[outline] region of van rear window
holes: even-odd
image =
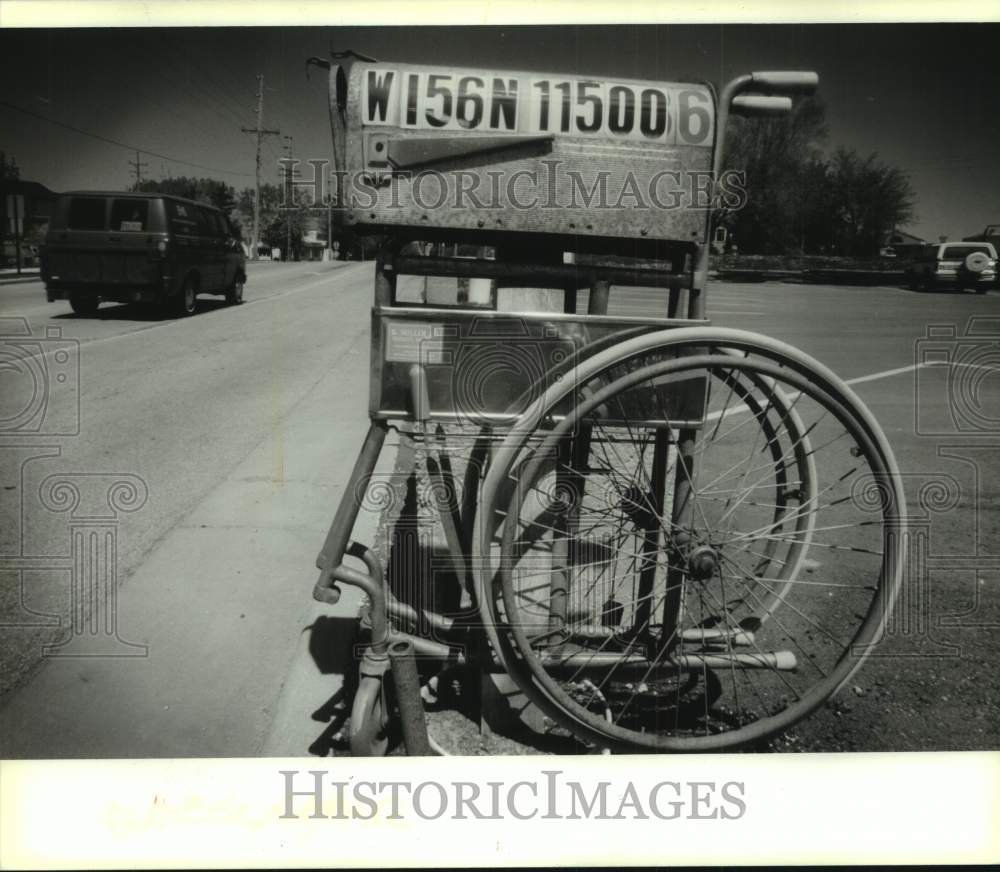
[[[73,197],[70,202],[67,220],[68,229],[81,230],[105,230],[105,209],[106,201],[102,198],[91,198]]]
[[[213,232],[215,236],[224,237],[229,236],[225,217],[219,212],[212,211],[209,214],[212,221]]]
[[[112,231],[133,232],[140,232],[147,229],[149,206],[149,201],[144,199],[116,199],[112,200],[110,227]]]
[[[166,201],[171,232],[195,236],[199,233],[197,210],[194,206],[170,200]]]

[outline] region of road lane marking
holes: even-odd
[[[269,296],[253,299],[245,299],[239,308],[261,303],[277,300],[318,287],[328,281],[327,275],[338,275],[357,272],[359,267],[367,266],[367,262],[359,262],[348,267],[343,267],[335,269],[323,274],[323,279],[311,282],[299,287]],[[74,340],[80,349],[136,336],[152,330],[170,328],[189,322],[187,318],[173,318],[173,319],[144,326],[124,333],[90,339]],[[35,358],[46,358],[57,352],[58,349],[53,348],[39,353],[34,353],[29,356]],[[224,311],[233,307],[225,306],[212,311]],[[211,313],[203,312],[202,317]]]
[[[844,383],[849,386],[864,383],[902,374],[924,368],[935,366],[946,366],[950,365],[992,369],[996,368],[975,364],[950,364],[946,362],[932,362],[927,361],[845,380]],[[745,404],[740,404],[727,411],[719,410],[706,415],[706,420],[715,420],[723,416],[728,417],[735,415],[745,414],[751,411],[750,407]],[[793,402],[801,395],[801,391],[783,391],[786,401]]]
[[[912,371],[931,365],[929,362],[923,362],[876,373],[851,379],[845,380],[846,385],[851,385],[863,383],[897,375]]]
[[[925,361],[907,366],[846,380],[845,383],[849,385],[859,384],[929,367],[948,367],[982,369],[994,371],[1000,371],[1000,366],[996,365],[942,361]]]

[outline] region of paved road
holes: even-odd
[[[266,264],[251,268],[244,305],[229,309],[206,298],[195,318],[162,320],[140,308],[108,305],[96,318],[76,318],[65,304],[47,304],[39,284],[0,287],[0,314],[12,330],[25,318],[34,337],[58,327],[63,340],[79,341],[79,436],[21,436],[3,440],[4,555],[33,555],[26,572],[4,572],[0,656],[5,691],[31,679],[23,691],[6,694],[0,722],[0,752],[5,756],[152,756],[255,753],[311,604],[312,564],[363,431],[367,371],[371,269],[363,265]],[[72,605],[67,569],[44,569],[68,555],[71,514],[108,514],[107,504],[56,513],[40,504],[39,486],[52,473],[64,473],[99,504],[110,480],[75,474],[100,472],[140,479],[149,496],[139,511],[119,514],[117,571],[122,590],[117,605],[117,630],[124,642],[148,645],[146,657],[52,658],[40,666],[41,647],[67,636],[54,627],[24,625],[50,622],[36,613],[61,616],[65,627]],[[71,417],[72,397],[52,391],[53,414]],[[23,403],[24,380],[5,372],[12,397]],[[142,650],[114,644],[111,653],[129,655]],[[48,354],[49,375],[56,376],[55,354]]]
[[[0,756],[229,756],[304,752],[320,739],[339,680],[323,655],[322,639],[342,637],[354,600],[335,611],[313,606],[309,597],[315,555],[364,432],[368,371],[371,265],[255,265],[243,307],[229,309],[207,298],[194,318],[164,321],[132,306],[106,306],[96,318],[76,318],[65,304],[46,304],[39,283],[0,286],[0,313],[6,332],[24,328],[49,343],[47,379],[64,371],[73,387],[75,358],[59,365],[56,340],[79,342],[79,434],[66,436],[24,431],[1,437],[3,514],[0,661]],[[764,283],[715,285],[708,304],[714,323],[764,332],[799,346],[854,383],[891,438],[914,506],[925,481],[951,476],[960,490],[956,506],[934,518],[931,546],[938,555],[997,555],[1000,547],[996,506],[1000,484],[1000,389],[995,348],[999,325],[978,340],[934,339],[939,351],[978,365],[978,398],[961,400],[981,427],[973,434],[955,431],[946,368],[920,368],[929,324],[951,325],[960,337],[973,317],[1000,318],[1000,296],[916,294],[897,288],[841,288]],[[982,570],[938,571],[930,579],[932,598],[906,657],[878,658],[861,672],[860,694],[820,712],[790,736],[787,747],[812,749],[995,748],[1000,571],[991,565]],[[70,527],[108,530],[90,506],[72,511],[55,489],[42,506],[39,488],[52,473],[68,474],[81,490],[110,481],[78,473],[114,473],[141,479],[149,497],[137,511],[118,514],[117,654],[146,654],[105,658],[41,657],[42,646],[64,640],[73,601],[69,585]],[[65,427],[76,398],[53,387],[50,427]],[[642,291],[626,291],[617,298],[622,312],[656,311],[659,302]],[[30,401],[16,378],[4,397],[6,421]]]
[[[904,479],[912,528],[927,532],[926,560],[918,555],[919,545],[914,541],[906,587],[893,637],[865,665],[850,688],[835,701],[795,727],[780,746],[794,751],[996,749],[1000,744],[1000,729],[995,716],[1000,700],[1000,463],[1000,297],[995,290],[987,294],[919,293],[892,287],[863,288],[773,283],[751,284],[718,283],[711,288],[707,310],[716,325],[760,331],[789,343],[814,356],[847,381],[872,410],[888,436]],[[620,303],[622,312],[642,312],[648,305],[648,292],[629,291]],[[927,365],[947,360],[954,366]]]

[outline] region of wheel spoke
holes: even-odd
[[[899,554],[900,542],[885,536],[895,505],[861,506],[849,496],[860,475],[885,475],[887,455],[852,396],[783,350],[743,348],[732,354],[724,344],[689,339],[667,353],[633,357],[586,381],[572,407],[520,442],[496,480],[509,482],[499,503],[489,495],[489,516],[498,518],[499,584],[487,588],[503,600],[504,636],[535,689],[566,714],[568,728],[647,748],[724,748],[775,733],[815,706],[855,664],[851,651],[856,640],[871,639],[881,619],[878,605],[891,561],[882,559],[887,541]],[[691,408],[687,400],[676,404],[670,392],[703,390],[707,414],[701,429],[671,411]],[[804,576],[809,550],[842,554],[814,578]]]

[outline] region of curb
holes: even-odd
[[[27,275],[25,274],[18,276],[0,276],[0,286],[11,284],[16,284],[41,281],[40,273]]]

